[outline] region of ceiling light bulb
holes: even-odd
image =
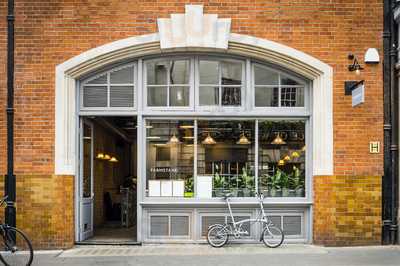
[[[104,159],[104,154],[102,153],[98,153],[96,157],[98,159]]]
[[[356,75],[360,75],[360,73],[361,73],[359,68],[358,67],[355,71]]]

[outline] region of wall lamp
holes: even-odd
[[[354,54],[349,54],[348,57],[349,60],[353,60],[353,63],[350,65],[348,65],[348,70],[351,72],[355,71],[357,75],[359,75],[361,70],[365,69],[362,67],[361,66],[358,61]]]

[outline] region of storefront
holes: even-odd
[[[312,90],[317,88],[315,78],[304,75],[305,68],[273,61],[265,57],[240,54],[229,48],[205,52],[210,49],[178,49],[129,58],[106,64],[75,79],[77,100],[78,121],[83,124],[112,124],[111,128],[133,144],[127,150],[132,150],[141,156],[129,156],[121,152],[116,159],[129,158],[128,165],[138,167],[124,176],[129,177],[134,184],[137,203],[137,219],[137,241],[146,243],[157,242],[202,242],[209,224],[228,221],[228,213],[222,197],[226,192],[233,195],[234,214],[238,217],[254,217],[258,216],[257,193],[263,193],[268,214],[275,223],[283,228],[288,242],[312,243],[312,173],[319,169],[328,173],[332,166],[331,141],[329,128],[324,136],[317,137],[316,141],[326,143],[323,158],[313,158],[313,127],[324,128],[331,122],[331,104],[328,96],[323,100]],[[101,205],[94,198],[96,185],[95,174],[105,168],[96,161],[104,161],[104,154],[117,148],[106,148],[104,143],[96,144],[98,140],[95,127],[90,159],[82,158],[80,165],[87,173],[81,172],[77,185],[76,219],[76,241],[83,241],[92,236],[94,220]],[[313,115],[312,104],[321,104],[322,101],[327,112],[322,114],[319,122]],[[257,241],[260,229],[256,224],[249,225],[249,235],[245,241]],[[274,47],[302,57],[307,56],[282,45]],[[186,16],[202,10],[202,6],[187,6]],[[110,192],[126,181],[118,181],[115,188],[101,191],[116,199],[119,194]],[[317,77],[325,79],[325,84],[329,86],[329,71]],[[112,175],[114,179],[121,167],[114,165]],[[84,145],[78,143],[77,148],[85,155]],[[324,94],[329,96],[329,87],[323,87]],[[206,24],[208,16],[198,18]],[[79,133],[84,144],[86,134]],[[190,31],[186,30],[187,38],[192,38]],[[222,34],[229,34],[229,27],[225,29]],[[320,163],[313,166],[313,159]],[[210,38],[205,32],[202,38]]]
[[[265,209],[275,224],[285,230],[285,243],[310,243],[328,245],[359,245],[379,243],[381,234],[381,189],[382,155],[368,153],[369,142],[382,142],[381,64],[369,66],[361,73],[367,87],[365,104],[353,109],[350,98],[344,95],[343,81],[356,79],[348,70],[347,50],[357,42],[347,40],[349,30],[333,30],[331,18],[346,15],[329,13],[337,7],[324,8],[320,2],[296,9],[297,4],[269,6],[257,3],[244,8],[238,3],[220,4],[182,5],[179,1],[173,5],[139,3],[143,10],[136,10],[136,5],[105,7],[98,3],[80,4],[79,11],[63,15],[96,21],[84,25],[72,19],[73,31],[64,36],[63,23],[54,29],[54,39],[42,57],[52,63],[43,64],[43,90],[51,91],[50,95],[32,99],[32,103],[21,100],[16,109],[39,105],[44,111],[37,115],[35,107],[19,113],[19,119],[33,127],[17,127],[16,168],[24,178],[16,183],[20,209],[18,221],[29,235],[33,235],[37,246],[52,248],[69,247],[78,242],[95,243],[204,243],[208,225],[230,220],[222,195],[231,192],[234,217],[256,217],[259,211],[257,193],[263,193]],[[381,48],[381,44],[373,38],[382,31],[376,26],[370,38],[365,38],[363,47],[353,47],[356,53],[365,51],[364,46]],[[259,228],[257,224],[246,224],[249,235],[240,241],[248,243],[258,241]],[[91,15],[90,11],[108,12],[115,9],[119,16],[111,15],[117,22]],[[49,232],[36,232],[32,226],[36,221],[48,225]],[[380,24],[364,14],[365,18],[356,22]],[[284,18],[271,14],[291,14],[287,26]],[[323,15],[314,22],[307,20],[319,12]],[[32,142],[32,155],[28,156],[25,146]],[[17,95],[16,99],[30,99],[29,90],[25,96]],[[352,24],[353,17],[336,21]],[[35,221],[30,221],[27,214],[37,213]],[[40,132],[35,135],[35,125],[40,125]]]

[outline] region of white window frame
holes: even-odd
[[[310,96],[310,85],[304,80],[284,71],[272,67],[258,62],[251,62],[251,89],[252,87],[251,96],[251,109],[258,112],[269,111],[287,112],[308,113],[310,109],[310,102],[309,98]],[[289,107],[281,106],[281,91],[282,87],[286,88],[299,87],[304,89],[304,106],[299,106]],[[272,88],[274,87],[278,87],[278,106],[256,106],[255,101],[255,93],[256,87],[268,87]],[[255,85],[255,66],[274,72],[278,74],[278,84],[276,85],[271,84]],[[281,85],[281,76],[283,75],[287,76],[299,83],[301,85]]]
[[[114,111],[135,111],[137,110],[138,80],[137,61],[126,64],[120,65],[107,70],[101,72],[95,75],[90,76],[80,81],[79,91],[78,96],[79,94],[79,106],[81,112],[88,112],[97,111],[101,112]],[[98,86],[103,86],[107,87],[107,107],[84,107],[83,105],[84,101],[83,96],[83,87],[95,87]],[[133,107],[110,107],[110,90],[111,86],[133,86]],[[110,73],[129,67],[133,67],[133,74],[134,82],[132,83],[111,84],[110,79]],[[106,75],[107,80],[107,84],[86,84],[89,82],[103,75]]]
[[[143,78],[142,82],[143,86],[142,85],[143,91],[143,106],[145,110],[152,111],[166,111],[164,110],[173,111],[194,111],[194,73],[195,69],[194,64],[194,60],[193,56],[188,55],[186,56],[174,56],[151,58],[142,61],[143,67],[142,65],[143,73],[142,78]],[[157,59],[169,61],[174,60],[188,60],[190,69],[189,80],[189,84],[175,84],[172,86],[189,86],[189,106],[169,106],[170,98],[170,92],[169,94],[170,88],[169,79],[167,76],[167,84],[163,85],[148,85],[155,87],[159,86],[160,87],[167,87],[167,106],[148,106],[148,102],[147,100],[148,96],[147,71],[147,67],[146,63],[153,60],[159,60]]]
[[[209,56],[195,56],[195,82],[196,104],[196,111],[219,112],[232,112],[243,111],[246,107],[246,94],[248,86],[246,80],[246,59],[242,59],[233,57]],[[236,106],[222,105],[222,88],[227,86],[223,86],[221,83],[221,71],[220,62],[221,60],[229,62],[241,63],[242,67],[242,82],[240,86],[241,90],[241,102],[240,106]],[[200,105],[199,92],[201,86],[214,86],[217,84],[200,84],[200,60],[209,61],[217,61],[219,64],[218,83],[219,89],[219,101],[218,105]]]

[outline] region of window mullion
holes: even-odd
[[[278,77],[278,107],[281,107],[281,92],[282,94],[281,89],[281,76],[279,72]]]
[[[218,89],[219,100],[218,104],[221,108],[222,104],[222,71],[221,62],[218,62],[218,85],[219,91]]]
[[[110,72],[108,72],[107,75],[107,107],[110,107]]]
[[[167,105],[169,108],[170,104],[170,63],[168,63],[167,68]],[[170,60],[169,62],[171,62]]]
[[[255,146],[254,157],[255,155],[254,161],[255,159],[254,163],[255,171],[254,170],[255,180],[255,190],[257,194],[259,191],[259,187],[258,180],[259,182],[258,175],[258,150],[259,142],[258,144],[259,138],[259,133],[258,128],[259,130],[258,123],[258,119],[256,119],[255,122]]]

